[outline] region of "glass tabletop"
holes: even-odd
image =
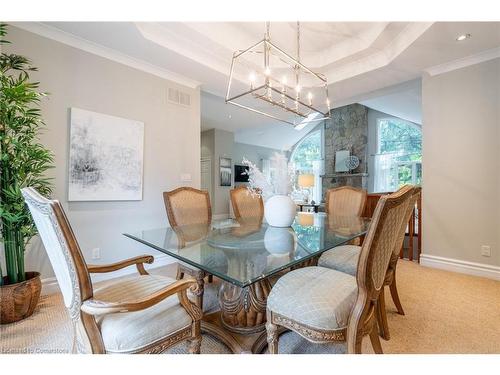
[[[233,284],[241,287],[245,287],[297,264],[319,255],[323,252],[343,244],[366,233],[370,220],[366,218],[329,215],[321,213],[298,213],[292,226],[288,228],[273,227],[259,221],[237,221],[232,219],[215,221],[208,225],[201,224],[145,230],[138,232],[124,235]]]

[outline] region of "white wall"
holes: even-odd
[[[213,194],[215,202],[212,206],[212,211],[214,215],[229,215],[230,209],[230,201],[229,196],[232,186],[220,186],[220,158],[223,157],[232,158],[234,142],[234,133],[224,130],[214,129],[214,161],[215,168],[213,169],[214,173],[213,180],[215,186],[214,187]],[[234,175],[233,161],[231,167]],[[230,182],[233,186],[233,181]]]
[[[279,151],[274,149],[247,144],[237,143],[234,142],[234,133],[228,131],[217,129],[212,129],[201,132],[201,151],[202,157],[212,158],[212,193],[211,197],[212,211],[213,215],[224,216],[231,214],[230,199],[230,191],[234,186],[234,164],[241,164],[244,157],[255,163],[260,168],[262,167],[260,159],[269,159],[274,153]],[[232,166],[233,178],[231,187],[220,186],[219,157],[227,157],[232,159]]]
[[[241,165],[243,158],[245,158],[254,163],[260,168],[262,168],[261,159],[270,159],[276,152],[280,153],[284,152],[276,149],[240,143],[234,143],[233,152],[233,164],[237,164]],[[287,152],[284,153],[287,154]]]
[[[436,76],[424,76],[423,82],[423,253],[470,262],[500,266],[500,83],[500,58]],[[490,258],[481,256],[480,245],[490,245],[492,253]]]
[[[164,226],[168,224],[161,192],[183,185],[200,186],[200,91],[179,86],[191,95],[191,108],[185,108],[166,102],[166,88],[179,85],[158,77],[82,51],[19,29],[11,27],[7,38],[12,44],[3,46],[5,51],[18,53],[29,57],[40,70],[33,74],[33,79],[41,81],[41,89],[50,93],[48,100],[43,100],[42,109],[47,128],[41,138],[42,143],[55,153],[55,168],[49,173],[54,179],[55,188],[53,196],[62,202],[87,260],[92,263],[107,263],[144,253],[152,254],[157,256],[162,254],[124,237],[122,233]],[[75,107],[145,122],[143,200],[127,202],[67,202],[69,111],[70,107]],[[39,241],[35,240],[33,246],[27,253],[27,270],[42,270],[42,277],[51,276],[51,268]],[[101,260],[91,260],[91,249],[101,248]],[[180,177],[184,173],[192,174],[192,182],[181,182]]]

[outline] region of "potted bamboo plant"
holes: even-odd
[[[24,252],[29,241],[37,232],[30,214],[25,205],[20,189],[26,186],[33,187],[46,196],[51,193],[50,180],[45,176],[45,172],[52,167],[53,157],[52,153],[41,145],[38,139],[40,131],[44,125],[38,105],[45,94],[38,91],[39,83],[30,81],[29,73],[36,70],[26,57],[14,54],[1,53],[0,58],[0,222],[0,241],[4,251],[5,271],[0,262],[0,320],[2,324],[15,322],[30,316],[33,312],[39,299],[41,288],[40,274],[36,272],[26,272],[24,264]],[[0,24],[0,45],[6,44],[7,24]]]

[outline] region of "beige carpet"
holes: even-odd
[[[385,353],[500,353],[500,282],[476,277],[427,268],[402,260],[398,265],[398,283],[402,303],[407,315],[401,316],[396,313],[388,292],[387,295],[388,315],[391,337],[389,341],[381,341]],[[43,296],[33,316],[21,322],[0,326],[0,353],[58,353],[70,351],[71,333],[69,320],[60,295]],[[280,353],[344,353],[344,345],[312,345],[291,331],[280,337]],[[202,341],[202,353],[228,353],[228,349],[216,339],[205,334]],[[169,350],[169,353],[186,353],[186,346],[181,344]],[[373,353],[367,337],[363,344],[363,353]]]

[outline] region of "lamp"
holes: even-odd
[[[309,188],[313,187],[315,183],[315,176],[312,174],[302,174],[298,176],[298,185],[306,192],[305,197],[306,204],[307,203],[309,203],[309,197],[310,193]]]
[[[298,224],[302,226],[313,226],[314,224],[314,214],[309,212],[300,212],[297,217],[298,219]]]

